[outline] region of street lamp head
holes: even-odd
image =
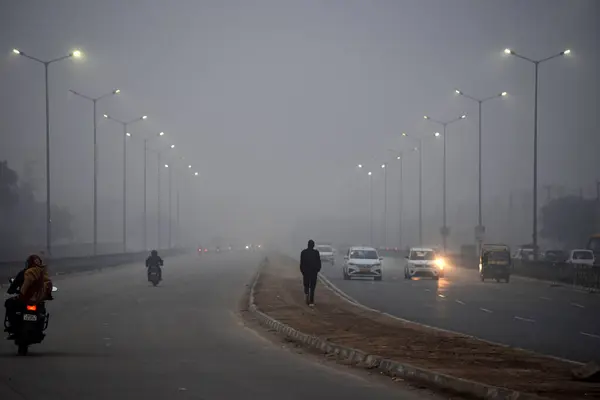
[[[467,117],[466,114],[464,114],[460,116],[460,119],[465,119]]]
[[[126,136],[129,137],[131,137],[131,134],[128,132],[126,132]]]
[[[165,168],[169,168],[169,165],[167,164],[164,165]]]
[[[191,169],[192,167],[192,165],[188,165],[188,168]]]
[[[146,120],[148,117],[145,115],[144,114],[141,118],[142,120]]]
[[[122,91],[120,89],[116,89],[113,91],[113,95],[114,93],[115,95],[120,93]]]
[[[382,164],[381,167],[382,169],[386,168],[386,164]]]
[[[404,132],[402,132],[402,136],[405,137],[408,135]]]
[[[195,172],[194,175],[197,176],[200,174],[197,172]]]
[[[462,93],[460,90],[456,89],[455,88],[455,93],[461,95]]]
[[[563,55],[568,55],[572,52],[571,51],[570,49],[567,49],[563,51],[562,54]]]
[[[70,55],[75,58],[81,58],[83,54],[82,53],[80,50],[74,50]]]
[[[161,131],[158,135],[159,136],[164,136],[164,132]]]
[[[368,175],[371,176],[372,174],[372,172],[368,172]]]
[[[428,119],[430,118],[426,115],[425,114],[424,119]]]
[[[358,164],[357,166],[358,168],[362,168],[364,166],[362,164]]]
[[[108,119],[110,117],[106,114],[103,114],[103,117]]]
[[[397,160],[401,160],[401,156],[397,156]]]
[[[507,48],[504,51],[504,53],[510,55],[514,54],[514,53],[511,49]]]
[[[439,137],[440,135],[440,133],[439,132],[435,132],[434,135],[435,137]]]
[[[20,55],[21,53],[22,52],[15,48],[11,51],[15,54]]]
[[[171,149],[175,148],[175,146],[173,143],[170,147]]]
[[[504,91],[504,92],[501,93],[500,96],[504,97],[508,95],[508,93]]]

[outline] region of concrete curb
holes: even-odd
[[[341,361],[345,361],[350,364],[365,368],[376,369],[387,376],[398,377],[411,381],[416,381],[444,389],[472,396],[479,399],[492,400],[542,400],[542,397],[454,377],[374,355],[366,353],[357,349],[342,346],[321,338],[303,333],[271,317],[259,310],[255,303],[255,298],[254,294],[256,285],[259,280],[261,271],[265,264],[263,263],[260,267],[251,284],[249,299],[249,309],[260,323],[308,347],[316,349],[328,355],[332,355]],[[319,276],[326,286],[341,296],[346,296],[346,300],[365,309],[370,309],[355,302],[338,289],[328,285],[325,277]]]

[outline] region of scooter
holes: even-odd
[[[157,286],[161,279],[159,275],[159,271],[157,267],[150,267],[148,271],[148,281],[152,282],[153,286]]]
[[[40,302],[42,303],[31,305],[24,304],[22,308],[17,311],[15,316],[16,326],[10,327],[14,337],[8,340],[13,340],[18,349],[18,354],[23,356],[28,355],[29,345],[41,343],[45,337],[44,331],[47,329],[50,315],[46,310],[45,302]],[[5,315],[4,325],[6,331],[9,326],[8,315]],[[52,292],[58,291],[57,287],[53,286]],[[12,277],[9,281],[12,284],[14,280]]]

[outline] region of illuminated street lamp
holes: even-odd
[[[47,61],[42,60],[21,51],[16,48],[12,50],[13,54],[24,57],[44,65],[45,81],[45,105],[46,127],[45,148],[46,146],[46,250],[49,256],[51,254],[52,242],[51,219],[51,183],[50,160],[50,133],[49,110],[49,95],[48,72],[49,65],[59,61],[71,58],[82,58],[82,52],[78,50],[73,51],[67,55]]]
[[[125,122],[112,117],[104,113],[104,118],[111,120],[122,125],[123,127],[123,198],[123,219],[122,223],[123,235],[122,241],[123,245],[123,252],[127,252],[127,184],[127,137],[131,136],[127,130],[128,126],[137,122],[148,119],[146,115],[144,115],[135,119]]]
[[[537,213],[537,190],[538,186],[537,167],[538,162],[537,158],[538,150],[538,91],[539,81],[538,77],[539,65],[547,61],[570,54],[571,50],[567,49],[555,55],[539,60],[534,60],[519,54],[508,48],[504,50],[505,54],[514,56],[535,65],[534,111],[534,132],[533,177],[533,216],[532,239],[534,250],[534,260],[538,260],[537,242],[538,244]]]
[[[476,228],[476,239],[480,252],[485,230],[482,218],[482,104],[490,100],[507,96],[508,92],[503,92],[483,99],[474,97],[467,94],[458,89],[455,89],[455,93],[478,103],[478,225]]]
[[[97,181],[98,173],[97,175],[98,167],[97,132],[97,104],[99,100],[121,93],[120,89],[116,89],[97,97],[88,96],[73,90],[68,90],[73,94],[84,99],[92,102],[93,106],[93,150],[94,154],[93,161],[93,254],[97,255]]]

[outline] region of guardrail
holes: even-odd
[[[95,256],[79,257],[57,258],[47,258],[45,261],[47,262],[50,275],[59,275],[68,273],[98,269],[136,262],[143,262],[149,254],[148,250],[143,252],[108,254]],[[0,262],[0,286],[9,278],[17,274],[24,266],[24,261],[18,262]],[[158,250],[162,258],[184,253],[187,250],[178,248],[172,249]]]

